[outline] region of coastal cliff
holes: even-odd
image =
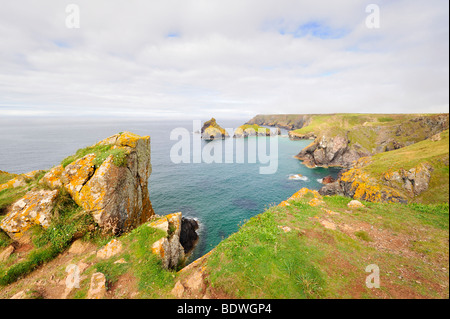
[[[319,192],[323,195],[341,195],[372,202],[394,202],[405,203],[409,202],[426,203],[443,202],[448,201],[448,187],[444,186],[448,183],[449,175],[448,171],[449,165],[448,147],[449,143],[449,131],[447,130],[433,136],[426,140],[395,150],[360,159],[353,164],[351,168],[341,173],[339,179],[326,185]]]
[[[337,166],[347,168],[351,167],[354,162],[361,158],[401,148],[427,139],[449,128],[449,114],[427,115],[358,115],[338,114],[336,115],[328,115],[314,116],[310,124],[298,130],[293,131],[293,136],[316,136],[313,142],[296,155],[307,167],[322,167]]]
[[[274,114],[270,115],[258,115],[254,117],[246,123],[251,125],[253,124],[269,126],[273,126],[286,129],[291,130],[299,129],[307,125],[311,122],[313,115],[307,114]]]

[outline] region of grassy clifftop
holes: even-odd
[[[300,191],[289,200],[251,219],[237,232],[221,243],[209,257],[207,269],[211,286],[233,297],[242,298],[448,298],[448,204],[437,205],[364,203],[363,208],[348,208],[351,199],[339,196],[321,196],[314,192]],[[366,283],[368,265],[377,265],[380,270],[380,288],[367,288]]]

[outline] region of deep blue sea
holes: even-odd
[[[191,257],[192,260],[208,252],[222,240],[238,230],[239,225],[269,207],[286,199],[301,188],[319,189],[321,185],[318,180],[328,175],[336,176],[339,170],[335,168],[326,169],[322,168],[308,169],[293,157],[311,141],[292,141],[284,135],[288,133],[282,129],[282,136],[218,140],[210,142],[201,141],[201,148],[221,148],[223,161],[227,158],[232,163],[175,163],[171,160],[170,151],[178,141],[169,139],[174,128],[186,128],[189,132],[191,146],[194,138],[192,121],[161,121],[149,120],[76,118],[72,119],[50,118],[0,118],[0,170],[16,173],[22,173],[38,169],[49,169],[80,148],[91,145],[109,136],[122,131],[130,131],[138,135],[151,135],[151,153],[152,173],[149,180],[150,198],[155,212],[160,215],[181,211],[184,216],[196,218],[200,224],[200,239]],[[268,167],[268,163],[260,163],[253,147],[257,139],[265,140],[268,153],[276,151],[278,162],[278,168],[274,174],[260,174],[260,167]],[[223,128],[236,128],[246,122],[235,120],[217,120]],[[245,163],[237,163],[236,156],[242,148],[245,152]],[[277,139],[278,148],[270,149],[270,139]],[[288,179],[291,174],[303,174],[303,179]],[[251,157],[256,157],[256,163],[251,163]],[[191,159],[194,151],[191,147]]]

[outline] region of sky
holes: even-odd
[[[75,0],[22,0],[14,1],[0,0],[0,116],[102,116],[160,118],[250,118],[257,114],[378,113],[428,113],[449,112],[449,2],[445,0],[368,0],[313,1],[293,0]],[[370,4],[376,4],[377,11],[367,9]]]

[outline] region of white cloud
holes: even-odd
[[[200,117],[209,114],[216,116],[248,118],[258,113],[405,112],[447,112],[449,103],[448,82],[448,1],[379,1],[381,29],[368,29],[365,25],[367,3],[359,1],[307,1],[289,0],[267,1],[246,0],[234,1],[194,0],[186,1],[73,1],[80,6],[80,29],[65,28],[65,2],[47,1],[11,1],[3,4],[0,18],[0,114],[92,114]]]

